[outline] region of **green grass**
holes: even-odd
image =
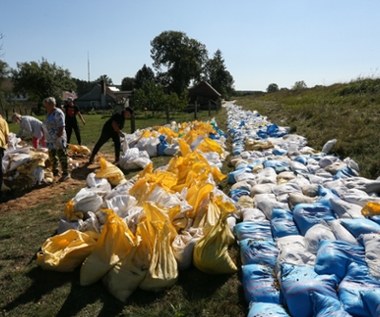
[[[13,210],[6,212],[0,212],[0,299],[0,315],[6,316],[122,316],[161,317],[165,316],[183,317],[187,316],[208,317],[219,316],[229,317],[233,316],[240,317],[247,315],[247,305],[243,297],[239,274],[227,275],[207,275],[194,268],[180,272],[178,281],[174,286],[159,293],[148,292],[140,290],[135,291],[125,304],[111,296],[101,282],[85,287],[79,285],[79,269],[71,273],[64,273],[45,271],[36,265],[35,254],[47,238],[55,234],[59,219],[63,216],[64,204],[79,191],[82,186],[78,185],[56,194],[48,201],[44,201],[34,207],[22,210]],[[85,115],[86,126],[81,126],[83,144],[92,148],[100,133],[100,129],[107,118],[97,115]],[[141,128],[165,124],[165,118],[157,116],[147,118],[138,116],[136,123],[137,128]],[[218,113],[212,113],[216,118],[219,127],[225,130],[226,116],[223,110]],[[152,159],[155,168],[168,162],[171,157],[157,157]],[[192,114],[182,114],[172,118],[177,122],[194,120]],[[100,150],[113,155],[112,141]],[[237,246],[232,249],[232,256],[240,266]],[[205,120],[210,119],[208,112],[201,112],[198,118]],[[18,128],[15,124],[10,124],[11,131],[16,132]],[[228,191],[228,185],[225,181],[221,186],[223,190]],[[226,163],[222,171],[226,173],[230,170]],[[126,174],[127,179],[137,172],[133,171]],[[123,131],[129,132],[128,123]]]
[[[236,98],[238,104],[247,109],[256,110],[261,114],[267,116],[272,122],[282,126],[290,126],[292,132],[306,137],[310,146],[320,151],[326,141],[334,138],[338,140],[333,153],[343,159],[349,157],[355,160],[360,166],[362,176],[373,179],[377,178],[380,174],[380,140],[378,131],[380,124],[380,79],[359,79],[350,83],[344,84],[337,84],[326,87],[318,87],[296,91],[281,91],[261,96],[248,96]]]

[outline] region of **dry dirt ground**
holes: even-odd
[[[15,189],[8,191],[2,193],[2,197],[0,199],[0,212],[7,212],[15,210],[21,210],[35,207],[43,201],[46,201],[58,193],[63,192],[69,187],[75,191],[73,192],[77,192],[82,188],[86,186],[86,178],[89,173],[96,170],[100,166],[96,163],[87,166],[88,158],[77,157],[72,159],[79,166],[71,170],[71,178],[63,182],[59,182],[59,177],[56,177],[53,183],[39,185],[21,190]],[[112,156],[102,155],[108,160],[112,161]]]

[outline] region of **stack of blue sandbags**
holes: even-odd
[[[249,306],[248,316],[292,316],[301,317],[316,316],[320,317],[339,316],[380,317],[380,224],[379,217],[364,217],[361,211],[368,202],[380,202],[380,178],[373,180],[360,177],[358,164],[350,158],[340,159],[330,153],[336,140],[329,140],[320,152],[308,146],[305,137],[289,133],[289,129],[275,125],[256,112],[246,111],[234,104],[225,104],[228,114],[228,132],[233,145],[231,162],[236,169],[228,175],[228,181],[231,185],[230,195],[239,208],[240,217],[233,230],[240,247],[240,255],[242,267],[242,282],[245,298]]]

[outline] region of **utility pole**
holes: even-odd
[[[88,82],[90,82],[90,65],[89,52],[87,52],[87,61],[88,75]]]

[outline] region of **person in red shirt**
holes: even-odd
[[[85,121],[77,105],[75,105],[73,100],[70,98],[65,101],[64,105],[65,119],[65,126],[67,137],[67,143],[70,143],[72,133],[73,129],[79,146],[80,144],[81,146],[81,138],[80,131],[77,120],[77,114],[85,126]]]

